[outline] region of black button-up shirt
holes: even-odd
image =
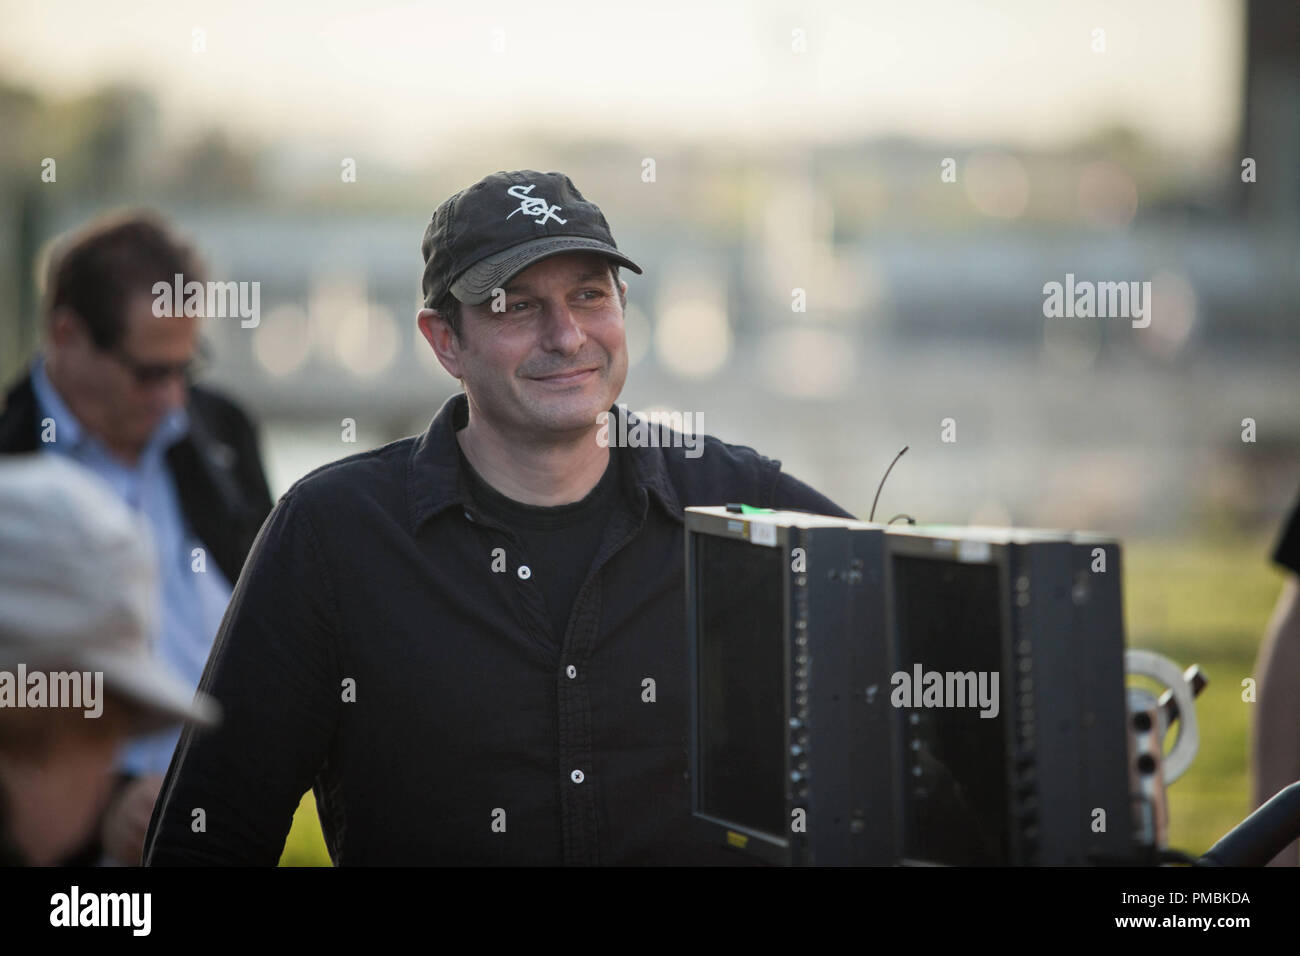
[[[528,505],[506,497],[481,479],[461,451],[461,462],[480,516],[491,522],[508,527],[519,537],[524,561],[531,579],[540,587],[549,613],[551,642],[558,648],[561,644],[577,594],[584,582],[622,490],[620,482],[620,456],[612,453],[601,480],[581,501],[550,507]],[[504,548],[499,557],[504,563]]]
[[[703,436],[702,454],[689,458],[684,447],[622,447],[616,503],[557,644],[541,590],[517,534],[477,510],[454,433],[468,422],[465,394],[448,399],[425,433],[326,465],[300,480],[283,496],[263,527],[235,589],[200,686],[224,707],[224,723],[214,732],[186,728],[173,758],[145,841],[148,864],[276,864],[302,793],[314,789],[326,843],[335,864],[698,864],[746,862],[747,858],[694,837],[687,774],[688,681],[685,639],[683,507],[735,502],[853,517],[753,449]]]

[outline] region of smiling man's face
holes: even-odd
[[[597,428],[597,415],[613,406],[625,382],[628,365],[621,299],[627,284],[617,288],[607,258],[595,253],[571,253],[545,258],[505,282],[505,312],[492,312],[492,300],[476,306],[463,305],[459,343],[429,309],[420,312],[420,327],[450,374],[463,380],[474,414],[484,418],[500,433],[534,439],[545,433],[560,439]]]

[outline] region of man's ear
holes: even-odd
[[[456,342],[454,334],[450,326],[435,309],[423,308],[417,312],[417,324],[422,334],[433,350],[439,362],[449,374],[458,379],[462,378],[459,356],[460,344]]]
[[[47,335],[50,343],[58,347],[66,347],[73,342],[84,333],[84,326],[78,315],[66,306],[57,308],[49,317],[46,326]]]

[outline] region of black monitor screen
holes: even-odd
[[[916,668],[945,675],[943,706],[904,707],[904,855],[911,859],[957,865],[1002,864],[1008,862],[1006,760],[1005,734],[1011,675],[1003,673],[1000,569],[995,565],[894,555],[894,596],[900,671],[908,674],[913,695],[922,693],[915,685]],[[999,673],[997,717],[980,717],[981,706],[957,706],[957,686],[946,674],[985,674],[985,699],[992,699],[991,673]],[[960,689],[965,698],[969,682]],[[891,692],[905,685],[892,684]]]
[[[696,538],[698,629],[699,727],[698,734],[700,811],[721,820],[781,838],[785,837],[784,725],[784,679],[783,563],[781,550],[699,533]]]

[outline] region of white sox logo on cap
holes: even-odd
[[[567,175],[559,172],[544,173],[528,169],[494,173],[447,199],[438,207],[426,228],[421,248],[425,263],[422,288],[426,308],[433,309],[448,293],[467,305],[481,305],[492,297],[492,290],[541,259],[562,253],[595,252],[639,274],[642,269],[619,251],[601,210],[585,198]],[[524,215],[515,222],[511,221],[519,212]],[[542,228],[529,228],[525,222]]]
[[[563,225],[568,221],[559,217],[554,213],[562,207],[555,205],[550,205],[545,199],[529,195],[536,185],[531,183],[526,187],[517,185],[509,187],[507,191],[510,196],[520,200],[520,206],[507,215],[507,219],[520,212],[530,216],[539,216],[533,221],[539,225],[543,225],[551,218]]]

